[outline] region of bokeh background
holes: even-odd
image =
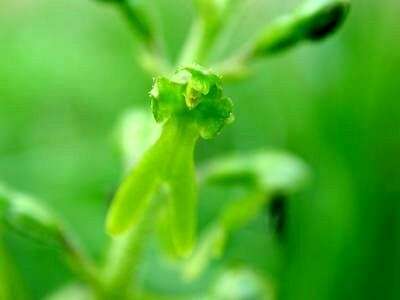
[[[333,37],[318,44],[305,44],[291,51],[257,63],[252,76],[246,80],[226,85],[226,92],[235,102],[236,120],[217,140],[201,143],[196,155],[199,162],[215,155],[262,148],[285,149],[303,158],[312,167],[314,180],[308,190],[290,203],[284,265],[280,274],[280,299],[400,299],[400,2],[396,0],[353,0],[352,10],[344,27]],[[111,6],[88,0],[0,0],[0,181],[37,196],[58,213],[77,234],[84,245],[94,256],[99,257],[106,242],[103,226],[107,204],[121,177],[121,162],[112,140],[112,132],[122,113],[131,107],[149,107],[147,94],[152,82],[150,77],[142,71],[136,61],[138,44],[125,22]],[[8,236],[6,245],[21,274],[26,289],[37,299],[41,299],[72,276],[54,250],[14,236]],[[301,1],[247,0],[248,4],[228,25],[213,54],[218,57],[230,52],[257,32],[259,27],[281,13],[288,11]],[[172,60],[178,53],[194,13],[190,0],[151,0],[147,5],[164,36],[168,55]],[[262,258],[265,250],[260,247],[247,255]]]

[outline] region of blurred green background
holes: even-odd
[[[196,155],[199,162],[215,155],[262,148],[286,149],[302,157],[313,169],[314,179],[308,191],[290,203],[289,214],[289,232],[285,247],[286,259],[280,275],[280,299],[400,299],[400,2],[396,0],[354,0],[349,18],[338,34],[318,45],[309,44],[257,64],[253,75],[244,81],[228,84],[225,91],[235,102],[236,120],[218,139],[201,143]],[[88,0],[0,0],[0,181],[41,198],[55,211],[66,220],[92,254],[99,257],[106,240],[103,221],[110,198],[121,178],[121,162],[112,140],[112,132],[121,114],[131,107],[148,107],[151,78],[141,70],[136,61],[138,43],[123,20],[112,7]],[[59,258],[56,251],[10,235],[6,240],[10,255],[15,260],[27,289],[39,300],[72,276]],[[289,11],[301,1],[247,0],[245,7],[229,24],[214,52],[216,57],[230,52],[257,32],[259,27],[281,13]],[[167,54],[173,59],[179,51],[194,12],[190,0],[148,0],[147,6],[165,37]],[[265,249],[260,247],[249,253],[262,262]]]

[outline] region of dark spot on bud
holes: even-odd
[[[268,213],[270,217],[270,225],[273,230],[277,235],[278,239],[283,240],[285,236],[286,229],[287,215],[287,196],[280,194],[276,194],[273,198],[268,208]]]
[[[349,5],[343,4],[335,5],[326,9],[319,15],[310,28],[310,30],[307,35],[309,39],[314,40],[318,40],[322,39],[335,32],[340,26],[344,21],[349,10]]]

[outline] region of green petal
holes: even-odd
[[[196,184],[195,171],[193,161],[189,164],[183,161],[182,162],[174,166],[174,170],[171,171],[169,181],[170,195],[169,212],[172,237],[177,251],[180,256],[189,256],[195,242],[195,237],[197,218],[197,189]]]
[[[192,249],[194,243],[197,219],[197,192],[195,170],[193,155],[196,142],[198,138],[197,130],[195,124],[191,123],[186,120],[172,120],[164,125],[165,137],[164,147],[165,155],[164,159],[166,162],[163,174],[163,179],[166,184],[168,191],[169,200],[168,205],[169,222],[172,239],[178,255],[183,256],[189,254]]]
[[[134,168],[129,176],[123,181],[114,198],[107,217],[107,232],[112,235],[117,235],[127,230],[140,220],[149,204],[152,197],[160,181],[159,172],[159,167],[161,169],[162,161],[158,145],[157,143],[146,153]]]

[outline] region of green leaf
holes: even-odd
[[[97,285],[98,280],[97,275],[90,261],[85,255],[80,247],[74,241],[71,234],[62,226],[62,222],[37,200],[27,195],[13,191],[0,184],[0,212],[0,222],[18,233],[41,243],[58,247],[70,266],[82,279]]]
[[[350,7],[350,2],[347,0],[327,0],[325,1],[309,1],[292,14],[282,17],[270,25],[266,27],[251,49],[251,57],[263,56],[268,54],[282,51],[288,49],[302,41],[308,40],[315,41],[326,37],[337,30],[346,18]]]
[[[10,256],[7,252],[5,248],[2,244],[1,237],[0,238],[0,299],[9,300],[19,300],[28,299],[24,286],[12,260]]]
[[[43,243],[63,246],[64,240],[64,235],[62,227],[58,219],[48,210],[44,207],[35,199],[27,195],[15,192],[9,189],[4,186],[0,185],[0,220],[9,227],[21,234]]]

